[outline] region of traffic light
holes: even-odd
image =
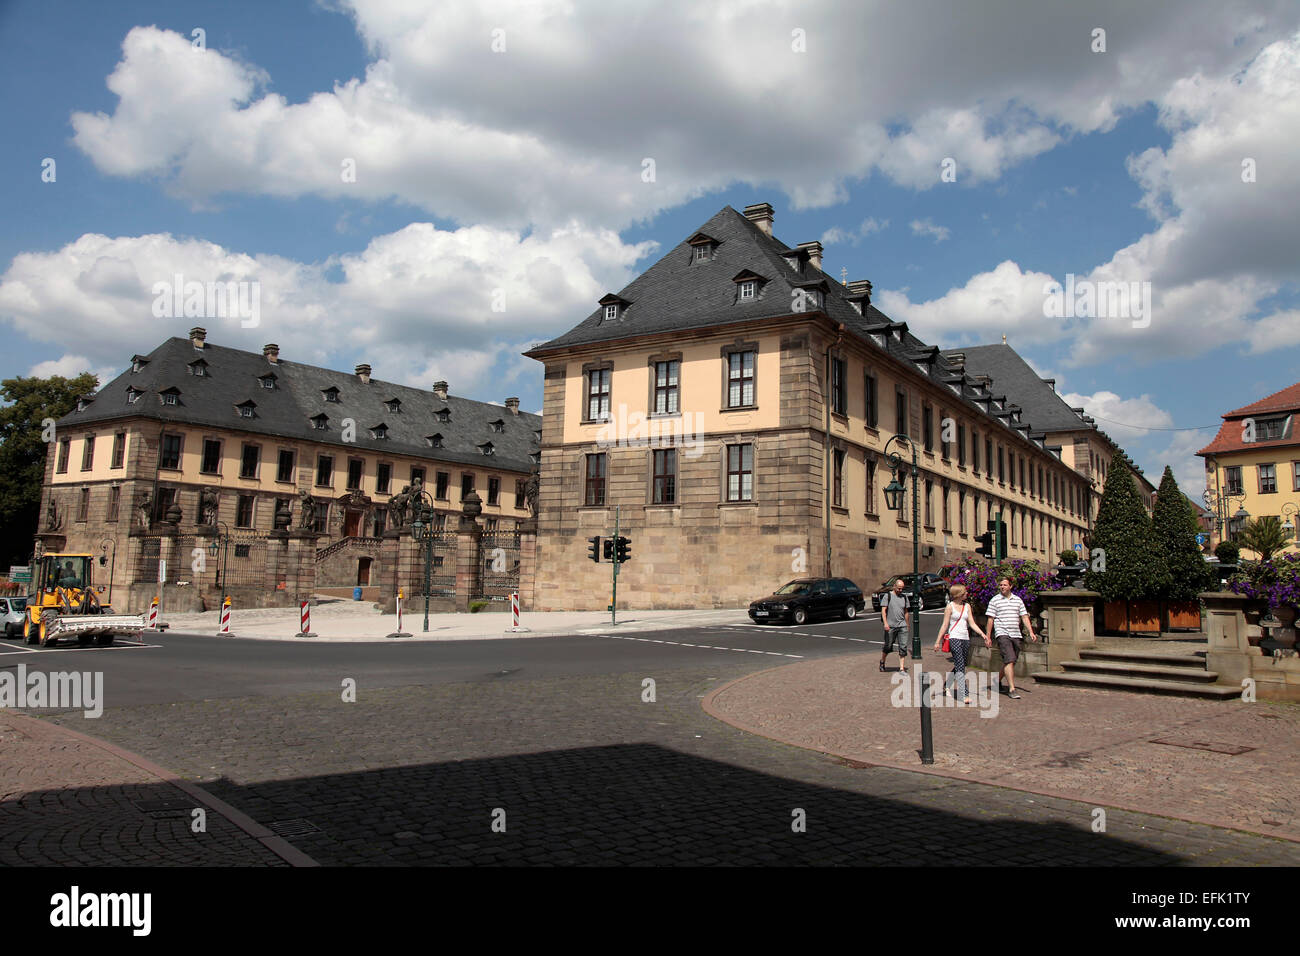
[[[600,563],[601,538],[598,536],[594,536],[587,539],[589,543],[589,558],[594,562]]]
[[[1007,557],[1007,527],[1006,522],[999,519],[997,533],[997,562],[1005,561]]]
[[[614,561],[614,540],[611,538],[606,538],[603,542],[603,556],[606,561]]]
[[[975,537],[979,544],[977,550],[977,554],[984,557],[994,559],[994,533],[990,531]]]
[[[615,556],[616,560],[621,564],[629,560],[631,555],[630,549],[631,541],[626,537],[620,536],[616,539]]]

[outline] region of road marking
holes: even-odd
[[[49,654],[67,652],[90,651],[107,651],[144,648],[160,648],[164,645],[124,643],[115,643],[114,645],[103,647],[57,647],[49,648],[17,649],[3,648],[9,655],[29,654]]]
[[[594,636],[620,640],[625,640],[695,648],[700,649],[714,649],[728,651],[753,653],[757,654],[795,659],[803,659],[802,655],[797,655],[743,648],[731,648],[727,647],[698,645],[666,640],[640,638],[624,635],[595,634]]]

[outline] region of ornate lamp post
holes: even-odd
[[[219,529],[218,535],[213,538],[208,546],[209,554],[215,558],[220,550],[221,558],[218,568],[222,597],[219,607],[223,607],[228,596],[228,558],[230,535],[229,527],[223,522],[218,521],[213,523],[213,526]]]
[[[1220,536],[1220,540],[1227,540],[1230,529],[1230,520],[1244,521],[1252,517],[1244,507],[1245,493],[1233,494],[1227,492],[1219,493],[1216,487],[1215,492],[1208,489],[1203,493],[1203,499],[1207,507],[1213,510],[1215,514],[1215,526]],[[1228,512],[1233,501],[1240,503],[1237,512],[1228,519]]]
[[[913,577],[912,614],[912,657],[915,673],[919,675],[922,748],[922,764],[933,764],[933,750],[931,716],[928,699],[928,680],[922,668],[920,628],[920,613],[922,606],[919,564],[919,475],[916,446],[905,436],[895,435],[885,444],[884,453],[891,471],[891,481],[884,491],[887,507],[901,514],[906,506],[907,486],[899,481],[899,471],[907,466],[899,450],[890,451],[895,442],[900,442],[911,450],[912,508]]]
[[[1281,526],[1281,530],[1286,537],[1291,538],[1295,536],[1296,525],[1291,521],[1291,516],[1300,515],[1300,506],[1289,502],[1283,504],[1280,510],[1283,523]]]
[[[429,607],[431,587],[431,567],[433,536],[434,532],[433,521],[435,509],[432,496],[422,489],[410,502],[412,513],[411,532],[413,540],[424,543],[424,616],[423,629],[426,634],[429,630]]]

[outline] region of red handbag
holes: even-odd
[[[950,642],[946,633],[941,639],[941,652],[946,653],[950,653]]]

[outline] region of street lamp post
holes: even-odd
[[[1288,503],[1283,504],[1280,510],[1283,521],[1281,528],[1284,535],[1288,538],[1294,537],[1296,526],[1291,520],[1291,516],[1300,515],[1300,507],[1293,503]]]
[[[1220,535],[1220,541],[1227,540],[1230,529],[1230,520],[1237,520],[1244,521],[1252,517],[1244,507],[1245,493],[1235,494],[1227,492],[1220,493],[1217,484],[1214,491],[1207,489],[1202,496],[1208,508],[1213,508],[1215,515],[1215,526]],[[1228,519],[1228,512],[1233,501],[1240,503],[1237,512]]]
[[[230,535],[229,527],[223,522],[217,522],[213,523],[219,530],[217,537],[213,539],[209,546],[209,554],[216,558],[220,547],[221,559],[218,568],[222,593],[222,600],[219,606],[219,621],[221,611],[228,597],[228,558]]]
[[[413,540],[423,542],[425,554],[424,567],[424,612],[423,629],[426,634],[429,630],[429,609],[431,586],[431,571],[432,547],[434,530],[433,521],[435,511],[433,499],[427,491],[422,490],[411,503],[413,514],[411,530]]]
[[[922,668],[920,628],[920,613],[922,606],[919,564],[919,477],[916,446],[906,436],[895,435],[887,442],[883,451],[891,471],[892,480],[885,490],[886,503],[890,509],[902,513],[906,502],[906,485],[898,481],[899,471],[906,466],[900,451],[889,449],[897,441],[911,449],[912,504],[913,582],[912,611],[912,661],[919,680],[922,746],[921,759],[924,765],[934,764],[931,718],[928,696],[928,679]]]

